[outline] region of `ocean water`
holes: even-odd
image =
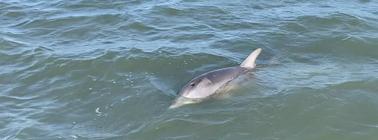
[[[26,0],[0,0],[0,140],[83,139],[172,140],[192,139],[221,140],[378,140],[378,0],[308,0],[274,0],[270,1],[226,0],[203,1],[197,0],[108,0],[54,0],[48,1]],[[257,67],[251,74],[251,79],[244,85],[232,91],[232,96],[226,99],[213,100],[172,110],[167,109],[176,96],[178,90],[192,78],[207,71],[240,64],[247,55],[256,48],[262,48],[263,52],[257,61]]]

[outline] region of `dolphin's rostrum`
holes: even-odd
[[[239,76],[246,73],[254,68],[256,64],[255,63],[256,59],[261,52],[261,48],[259,48],[254,51],[242,62],[240,66],[231,67],[214,70],[203,74],[196,77],[190,81],[183,87],[179,93],[179,97],[176,98],[174,102],[169,108],[176,108],[187,104],[191,104],[200,102],[208,98],[217,93],[221,92],[220,90],[230,82]]]

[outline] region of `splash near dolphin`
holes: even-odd
[[[176,108],[188,104],[198,103],[204,100],[209,98],[218,93],[226,86],[229,85],[227,84],[241,75],[245,74],[255,68],[256,64],[256,59],[263,49],[259,48],[254,51],[238,66],[224,68],[211,71],[200,75],[194,78],[187,83],[181,90],[178,95],[179,95],[174,101],[172,105],[168,108]]]

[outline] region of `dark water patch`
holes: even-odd
[[[90,30],[94,27],[86,26],[88,27],[80,27],[76,28],[68,29],[59,33],[55,32],[54,34],[58,34],[61,38],[66,38],[70,40],[92,40],[87,36],[91,36],[96,37],[96,34],[100,34],[96,32],[95,32],[92,30]]]
[[[201,24],[198,24],[194,25],[184,25],[172,28],[175,30],[180,31],[194,31],[196,32],[201,31],[205,31],[212,30],[211,27],[207,26],[209,25]]]
[[[342,90],[351,92],[356,91],[356,93],[360,93],[359,90],[368,91],[378,91],[378,88],[370,88],[377,83],[376,79],[372,78],[371,80],[357,81],[350,81],[342,83],[336,85],[332,85],[331,89],[344,89]],[[375,96],[374,94],[370,94],[371,96]]]
[[[7,36],[2,36],[0,39],[1,46],[0,47],[1,51],[5,54],[10,54],[10,55],[12,54],[17,53],[23,49],[21,48],[26,48],[26,46],[31,45],[28,43],[23,41],[16,38],[6,37]]]
[[[233,38],[229,39],[226,39],[215,41],[212,43],[211,47],[225,49],[231,52],[245,53],[245,56],[247,56],[250,54],[247,52],[245,52],[245,49],[248,48],[252,51],[249,52],[251,52],[254,50],[252,49],[261,48],[259,47],[264,48],[264,45],[259,42],[255,41],[255,39],[251,38]]]
[[[147,26],[146,24],[136,21],[134,22],[132,22],[127,25],[119,27],[119,29],[126,31],[135,31],[135,33],[152,32],[150,31],[156,30],[158,30],[151,26]]]
[[[205,40],[209,40],[215,37],[213,34],[209,33],[205,33],[201,34],[186,34],[180,35],[174,38],[173,42],[182,42],[189,41],[200,40],[198,41]]]
[[[316,16],[308,16],[298,17],[297,20],[298,21],[309,28],[311,28],[311,31],[319,31],[332,29],[332,31],[350,30],[355,31],[362,31],[367,27],[368,27],[364,19],[351,15],[344,13],[336,13],[334,14],[330,14],[326,16],[322,17]]]
[[[87,18],[87,21],[85,18],[79,17],[74,18],[72,17],[67,18],[55,19],[37,19],[29,21],[29,22],[22,25],[20,25],[24,28],[39,28],[37,27],[51,28],[66,27],[67,25],[72,26],[80,24],[84,24],[89,22]]]
[[[183,8],[178,9],[166,6],[155,6],[152,11],[156,11],[157,13],[164,14],[168,14],[165,16],[175,16],[192,17],[196,18],[196,16],[188,16],[193,14],[196,15],[202,15],[199,13],[204,13],[202,14],[212,16],[223,15],[227,15],[227,12],[220,8],[216,6],[197,5],[178,5],[177,7],[183,6],[181,7]],[[172,13],[169,13],[173,11],[173,15]],[[193,7],[195,8],[192,8]]]
[[[97,12],[96,11],[94,15],[88,15],[86,14],[82,15],[75,13],[78,15],[72,14],[68,15],[70,14],[56,16],[51,18],[47,18],[41,19],[43,18],[32,19],[28,22],[17,26],[20,26],[27,29],[39,28],[43,27],[44,28],[50,28],[55,29],[71,27],[75,27],[79,25],[90,25],[90,23],[98,23],[106,25],[113,25],[119,23],[123,18],[122,16],[116,13],[103,14],[97,14]]]
[[[157,14],[160,14],[166,16],[179,16],[183,14],[184,14],[182,10],[180,9],[175,8],[161,5],[160,6],[156,6],[152,8],[154,9],[150,10]]]
[[[289,32],[293,32],[299,34],[309,32],[306,26],[303,24],[296,22],[285,22],[287,23],[283,23],[280,28],[282,29],[280,30],[285,30]]]
[[[2,17],[8,17],[2,20],[16,19],[26,18],[24,17],[26,17],[26,13],[22,11],[17,10],[13,10],[13,11],[4,12],[2,15]],[[6,10],[1,10],[4,11]]]
[[[306,50],[311,51],[314,53],[320,53],[327,54],[330,56],[338,57],[341,59],[365,58],[375,58],[378,56],[375,52],[376,48],[375,39],[371,40],[365,40],[362,38],[358,38],[351,36],[335,36],[333,37],[320,39],[313,42],[306,47],[298,50]]]
[[[74,1],[67,2],[61,1],[59,1],[57,5],[62,8],[73,10],[92,9],[122,9],[126,6],[132,4],[137,4],[141,3],[137,0],[125,1],[114,1],[110,2],[100,1],[86,1],[76,0]]]

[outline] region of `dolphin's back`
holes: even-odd
[[[212,71],[209,72],[204,74],[203,76],[207,78],[213,83],[218,83],[222,85],[225,84],[230,81],[234,79],[240,75],[241,74],[247,71],[245,70],[247,69],[238,66],[236,67],[232,67],[224,68]]]
[[[197,89],[199,91],[206,90],[206,92],[197,92],[183,93],[182,97],[183,96],[189,98],[205,98],[210,96],[216,93],[217,91],[218,90],[224,86],[229,82],[236,78],[240,75],[246,72],[247,72],[248,69],[242,67],[236,66],[238,67],[231,67],[219,69],[205,73],[193,79],[190,83],[193,81],[196,81],[202,79],[208,79],[210,84],[205,87],[201,87]]]

